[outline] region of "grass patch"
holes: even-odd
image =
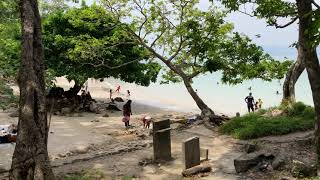
[[[236,117],[231,120],[219,128],[219,132],[223,134],[227,134],[239,139],[251,139],[265,136],[274,135],[281,135],[290,133],[298,131],[304,131],[309,130],[314,128],[314,119],[315,115],[313,107],[307,106],[300,102],[299,102],[292,105],[279,107],[277,109],[281,109],[285,114],[275,117],[267,117],[262,115],[275,109],[276,108],[272,108],[268,110],[262,110],[255,113],[248,114],[241,117]]]

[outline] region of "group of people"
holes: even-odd
[[[113,91],[111,88],[109,91],[109,97],[111,101],[113,98],[112,99]],[[116,93],[120,93],[121,88],[120,84],[119,87],[118,85],[115,91]],[[130,99],[131,93],[128,89],[127,92],[127,99]]]
[[[132,115],[132,110],[131,108],[132,100],[128,100],[123,106],[123,116],[122,120],[125,124],[125,127],[128,128],[130,127],[130,118]],[[152,120],[153,119],[149,116],[144,116],[142,119],[143,125],[144,127],[149,129],[150,128],[150,124]]]
[[[248,93],[250,94],[245,98],[245,101],[247,105],[248,111],[249,113],[262,108],[263,101],[262,103],[262,101],[259,97],[258,101],[255,101],[253,95],[252,97],[252,93]]]

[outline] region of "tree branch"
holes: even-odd
[[[159,34],[151,44],[150,47],[153,47],[155,44],[161,37],[165,32],[167,30],[163,30],[160,35]]]
[[[273,22],[273,25],[277,28],[285,28],[289,26],[295,22],[297,19],[298,21],[298,16],[296,16],[296,17],[291,20],[291,21],[286,24],[282,25],[279,25],[275,22]]]
[[[100,67],[104,67],[112,70],[114,69],[118,69],[120,68],[136,62],[138,62],[142,59],[135,59],[137,60],[133,60],[122,64],[117,66],[110,66],[104,63],[104,59],[102,62],[101,60],[101,64],[87,63],[82,64],[84,65],[88,65],[92,66],[96,68]]]
[[[318,4],[313,0],[312,0],[312,4],[318,8],[319,9],[320,9],[320,5]]]

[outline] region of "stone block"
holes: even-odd
[[[200,165],[200,145],[199,138],[197,137],[193,137],[184,141],[182,145],[183,158],[184,166],[185,169],[188,169],[195,166]]]

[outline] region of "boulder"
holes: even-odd
[[[248,171],[251,168],[256,166],[263,161],[267,159],[273,159],[274,157],[274,155],[269,153],[266,153],[262,151],[258,151],[260,152],[256,152],[242,155],[238,158],[234,160],[234,164],[236,172],[239,173]]]
[[[9,116],[14,118],[15,117],[19,117],[19,114],[18,109],[17,111],[10,113]]]
[[[257,148],[257,145],[252,143],[248,143],[244,145],[244,149],[246,153],[250,153],[254,152]]]
[[[113,99],[115,100],[113,101],[120,102],[124,102],[123,98],[119,97],[117,97]]]
[[[116,111],[120,111],[122,110],[118,108],[116,104],[109,104],[107,108],[106,107],[107,110]]]
[[[291,173],[293,177],[299,178],[310,177],[317,176],[317,169],[315,165],[313,164],[308,164],[304,162],[297,160],[293,160],[292,165]]]
[[[65,107],[61,109],[61,114],[67,114],[71,113],[71,108],[67,107]]]
[[[110,114],[106,113],[102,116],[105,117],[109,117],[109,115]]]
[[[271,167],[275,170],[278,170],[282,168],[286,163],[286,157],[282,155],[277,155],[279,156],[276,156],[271,165],[273,166]]]

